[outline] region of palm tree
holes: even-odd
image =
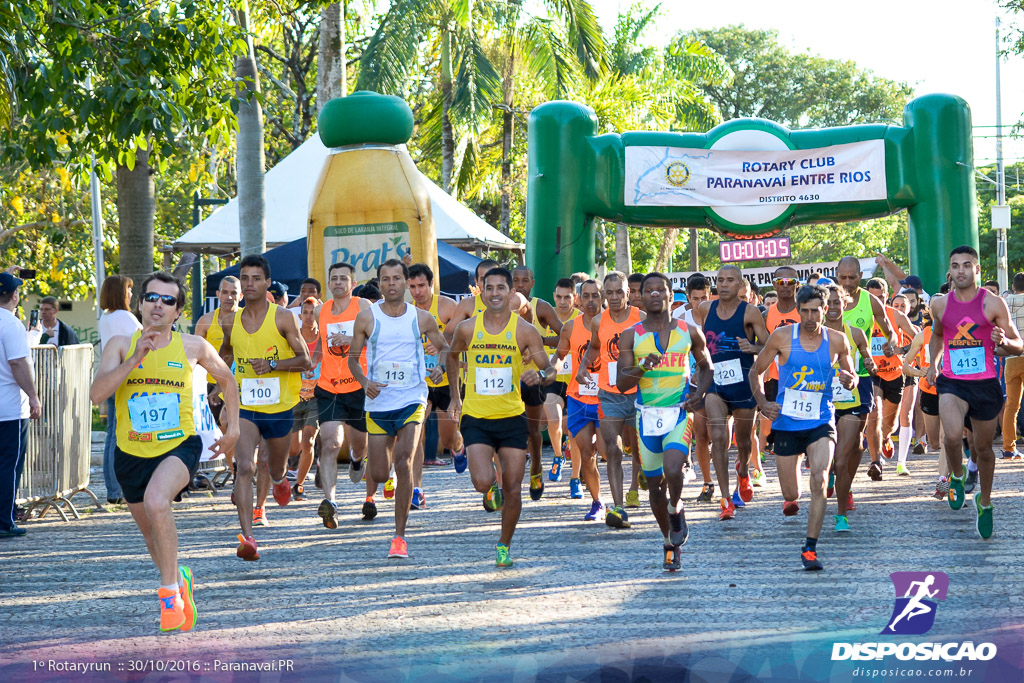
[[[237,112],[238,132],[236,142],[236,160],[239,213],[240,250],[243,257],[252,254],[261,254],[266,250],[265,241],[264,137],[262,108],[257,97],[260,87],[249,13],[248,0],[243,0],[236,13],[237,23],[245,35],[247,46],[246,54],[236,57],[236,73],[239,103]]]

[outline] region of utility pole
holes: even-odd
[[[996,205],[992,207],[992,227],[996,230],[997,238],[997,278],[1000,293],[1006,291],[1008,287],[1007,242],[1007,233],[1010,221],[1010,212],[1005,200],[1005,177],[1003,157],[1000,76],[1000,19],[996,16],[995,23],[996,53],[996,128],[997,198]]]

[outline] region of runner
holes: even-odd
[[[796,298],[801,324],[785,326],[773,332],[749,373],[749,382],[762,413],[773,421],[776,460],[780,486],[786,501],[796,504],[800,496],[800,459],[806,454],[810,467],[810,503],[805,541],[801,549],[801,560],[805,570],[820,570],[824,568],[817,556],[816,548],[826,508],[826,475],[832,460],[835,438],[832,398],[833,378],[838,377],[839,384],[848,390],[854,388],[856,381],[846,335],[826,328],[824,324],[829,292],[820,285],[805,285],[798,290]],[[768,401],[763,391],[761,377],[774,360],[779,364],[780,385],[779,402]],[[839,371],[832,369],[838,363]]]
[[[451,373],[452,397],[449,413],[456,421],[462,416],[460,427],[467,447],[471,477],[477,491],[483,493],[484,508],[488,511],[502,510],[501,533],[496,549],[496,567],[510,567],[513,563],[508,550],[522,509],[521,487],[525,466],[527,442],[527,429],[520,391],[520,382],[532,386],[554,382],[555,371],[544,351],[543,342],[536,328],[511,311],[509,303],[513,300],[512,275],[508,270],[500,267],[489,270],[480,280],[483,284],[482,295],[487,310],[459,324],[453,332],[453,342],[448,352],[447,367],[457,367],[460,354],[467,353],[466,400],[461,400],[459,373]],[[494,463],[495,452],[503,472],[503,488],[498,487]],[[525,365],[532,362],[542,370],[524,369]]]
[[[412,463],[427,400],[426,367],[422,335],[440,352],[444,352],[443,338],[430,312],[404,303],[410,269],[399,259],[390,259],[378,266],[377,275],[384,299],[356,317],[348,361],[349,371],[364,390],[369,451],[375,454],[369,464],[367,480],[370,485],[387,481],[394,462],[395,480],[395,536],[391,542],[388,558],[408,558],[405,531],[413,496]],[[430,372],[431,379],[437,384],[445,369],[436,362]],[[366,351],[365,363],[369,376],[363,372],[360,361],[365,345]]]
[[[563,424],[565,420],[564,412],[568,386],[573,374],[573,357],[565,353],[559,362],[554,363],[557,371],[556,381],[547,387],[544,408],[550,444],[555,451],[548,481],[556,482],[562,480],[562,470],[567,456],[571,453],[570,497],[573,497],[572,482],[576,481],[576,492],[579,493],[580,456],[574,439],[567,437],[563,448]],[[573,307],[575,289],[571,280],[567,278],[562,278],[556,281],[553,296],[555,303],[555,312],[563,326],[580,315],[580,311]],[[546,351],[550,354],[557,353],[558,344],[546,345]],[[562,336],[560,332],[559,342]]]
[[[974,439],[972,451],[980,473],[981,492],[974,496],[977,533],[984,539],[990,538],[993,531],[993,514],[991,498],[995,459],[992,444],[997,418],[1001,407],[1001,390],[994,372],[994,354],[1017,356],[1024,350],[1018,331],[1011,321],[1006,302],[977,285],[980,272],[977,251],[969,246],[959,246],[951,251],[949,272],[952,278],[952,289],[948,295],[932,302],[933,335],[929,343],[929,353],[934,360],[942,354],[941,375],[933,362],[927,372],[927,381],[937,387],[945,451],[950,471],[949,506],[955,510],[962,508],[965,501],[962,432],[966,418],[970,418]]]
[[[694,502],[712,502],[715,492],[715,486],[711,477],[711,464],[710,443],[705,405],[691,411],[692,418],[691,453],[695,451],[698,465],[704,482],[701,490]],[[673,311],[672,318],[684,320],[688,327],[700,328],[693,316],[702,303],[709,300],[709,289],[707,279],[700,273],[694,273],[687,279],[686,288],[687,304]],[[691,368],[696,366],[696,360],[691,356],[689,360]],[[691,382],[690,392],[694,392],[695,388]]]
[[[757,405],[746,381],[756,353],[762,349],[769,336],[760,310],[739,298],[745,280],[739,267],[727,264],[718,271],[719,300],[702,302],[693,319],[701,326],[713,367],[713,380],[704,400],[711,442],[711,452],[721,493],[719,520],[733,519],[737,507],[743,507],[752,500],[753,492],[748,469],[752,454],[752,429]],[[728,450],[730,445],[730,415],[733,419],[737,451],[736,467],[739,484],[730,497],[730,474]]]
[[[628,295],[629,305],[643,311],[644,309],[642,288],[642,284],[647,274],[635,272],[629,275],[627,279]]]
[[[465,447],[457,426],[448,416],[448,408],[450,404],[450,387],[448,379],[445,375],[436,383],[429,375],[426,380],[428,389],[426,411],[428,417],[436,411],[437,432],[441,447],[451,450],[456,473],[464,472],[467,466]],[[453,299],[433,293],[434,274],[428,265],[420,263],[409,267],[408,287],[416,307],[431,314],[439,330],[443,332],[454,312],[457,304]],[[436,461],[438,443],[425,438],[430,429],[428,421],[422,431],[423,435],[414,457],[413,470],[414,489],[412,506],[417,509],[425,508],[425,495],[423,491],[422,478],[425,455],[428,450],[432,461]],[[426,370],[431,371],[442,359],[441,351],[423,335],[422,340],[425,354]]]
[[[616,386],[622,391],[636,390],[637,408],[636,426],[643,469],[649,483],[650,505],[664,538],[664,571],[676,571],[681,568],[680,547],[687,542],[688,532],[682,501],[683,467],[689,460],[689,413],[701,403],[712,381],[710,362],[701,331],[669,316],[672,293],[670,280],[660,272],[647,274],[642,284],[643,302],[647,317],[622,333],[619,344],[619,372]],[[696,391],[690,392],[689,357],[691,353],[696,359]]]
[[[898,380],[902,382],[903,390],[898,410],[899,430],[897,449],[897,461],[896,472],[898,476],[909,476],[909,471],[906,466],[914,435],[913,426],[913,415],[918,396],[917,383],[914,379],[903,374],[904,360],[899,356],[894,356],[899,359],[901,374]],[[908,335],[903,326],[899,324],[900,353],[906,354],[913,340],[920,331],[919,327],[910,322],[909,315],[909,297],[901,292],[893,296],[891,304],[896,313],[897,323],[901,313],[905,316],[910,327],[915,331],[914,335]],[[907,356],[912,360],[914,356]],[[883,423],[883,434],[885,428]]]
[[[239,437],[238,392],[231,371],[203,337],[172,332],[172,326],[182,312],[186,296],[185,288],[168,273],[156,272],[143,281],[138,305],[144,328],[130,337],[116,336],[105,347],[96,376],[90,388],[90,399],[97,406],[114,394],[117,413],[117,446],[114,457],[115,471],[129,509],[146,543],[147,549],[160,574],[161,585],[158,589],[161,631],[191,630],[196,622],[193,575],[189,567],[178,566],[178,540],[171,502],[193,479],[203,450],[201,438],[196,434],[192,413],[192,368],[198,363],[216,380],[224,395],[225,432],[210,448],[215,457],[232,447]]]
[[[544,407],[546,391],[539,385],[534,386],[524,385],[521,389],[529,431],[528,448],[530,456],[530,495],[532,500],[536,501],[541,499],[544,490],[543,471],[541,456],[543,441],[541,429],[546,422]],[[549,303],[531,295],[534,284],[534,277],[531,269],[523,265],[518,265],[513,271],[513,285],[516,291],[529,301],[533,323],[541,335],[546,347],[550,348],[557,345],[562,323],[554,308]],[[560,448],[560,444],[553,443],[556,453]]]
[[[773,280],[778,302],[769,307],[765,319],[766,330],[770,334],[782,326],[799,323],[800,319],[795,299],[796,292],[799,282],[797,271],[789,266],[781,266],[774,271]],[[771,428],[771,421],[762,415],[760,431],[758,441],[759,458],[763,463],[767,453],[772,452],[768,444],[772,441]],[[776,400],[778,389],[778,366],[773,363],[769,368],[764,384],[766,397],[770,402]]]
[[[618,344],[621,333],[644,318],[644,314],[634,307],[629,306],[625,275],[618,271],[610,271],[604,278],[604,295],[608,308],[595,317],[590,326],[592,335],[586,358],[586,365],[592,365],[600,359],[599,382],[600,431],[606,445],[607,459],[606,471],[614,506],[608,510],[605,519],[607,525],[616,528],[630,528],[628,516],[623,508],[623,480],[622,453],[617,440],[622,437],[624,443],[635,443],[635,428],[634,421],[636,410],[634,403],[635,387],[623,393],[617,389]]]
[[[314,364],[320,363],[320,377],[314,390],[317,404],[321,443],[318,471],[320,486],[325,496],[316,510],[325,528],[336,529],[338,508],[336,500],[337,476],[337,460],[344,444],[349,446],[349,473],[352,483],[359,483],[364,473],[363,462],[366,451],[366,425],[364,409],[365,392],[352,375],[347,361],[350,349],[356,316],[371,306],[368,300],[352,296],[355,269],[347,263],[334,263],[328,270],[328,282],[333,298],[318,308],[317,314],[320,336],[313,358]],[[370,485],[362,509],[363,520],[372,520],[377,512]],[[365,358],[362,354],[359,361],[365,365]]]
[[[495,260],[485,259],[476,265],[475,278],[474,282],[479,291],[472,297],[468,296],[460,300],[445,328],[450,331],[444,335],[446,340],[450,342],[455,329],[459,323],[488,309],[483,297],[483,283],[485,275],[491,269],[501,267]],[[510,302],[510,310],[526,320],[532,322],[532,310],[528,298],[516,291],[512,291]]]
[[[567,322],[563,327],[555,358],[560,359],[570,358],[573,371],[568,385],[566,398],[567,428],[578,453],[578,475],[574,459],[574,477],[570,482],[570,498],[583,498],[579,488],[582,480],[592,498],[591,510],[584,516],[584,521],[596,521],[604,518],[605,508],[600,495],[600,477],[595,450],[596,443],[601,441],[598,396],[598,369],[596,365],[587,363],[587,351],[591,337],[591,324],[601,311],[603,299],[599,285],[593,279],[581,283],[579,297],[582,309],[581,315]]]
[[[318,431],[318,403],[314,396],[314,389],[319,379],[320,365],[316,364],[309,370],[302,373],[298,402],[293,410],[294,420],[292,431],[298,437],[300,453],[297,466],[295,483],[292,488],[293,499],[297,501],[305,500],[304,491],[304,483],[312,466],[314,454],[314,447]],[[315,311],[320,302],[311,295],[300,306],[300,333],[311,357],[315,354],[315,350],[320,334]]]
[[[234,362],[241,403],[238,447],[236,451],[236,474],[233,495],[242,529],[236,555],[245,560],[259,560],[258,546],[253,536],[253,484],[256,450],[260,447],[259,457],[267,462],[275,500],[282,506],[290,503],[292,490],[286,477],[290,433],[294,420],[292,409],[299,400],[301,373],[312,366],[294,314],[265,299],[270,281],[270,265],[263,256],[251,255],[239,261],[240,279],[245,305],[224,328],[224,340],[219,353],[226,363]]]
[[[224,336],[223,327],[232,320],[237,310],[241,294],[241,286],[238,278],[229,275],[222,278],[217,292],[219,308],[204,314],[196,323],[194,334],[204,338],[217,350],[221,348]],[[207,379],[208,402],[214,417],[223,430],[226,425],[221,418],[223,400],[214,378],[208,374]],[[233,471],[234,467],[233,462],[234,454],[233,448],[224,452],[226,466]]]
[[[932,328],[929,324],[921,330],[912,342],[906,358],[914,359],[915,363],[905,363],[903,367],[904,374],[911,378],[917,378],[920,394],[920,406],[927,442],[933,449],[938,449],[941,445],[938,392],[934,385],[929,383],[927,377],[927,370],[932,364],[929,345],[932,335]],[[938,462],[938,479],[936,485],[935,498],[945,499],[949,489],[948,471],[948,461],[940,451]],[[938,296],[931,300],[936,301]]]

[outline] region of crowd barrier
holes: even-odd
[[[30,421],[26,460],[16,503],[27,508],[26,517],[37,509],[39,519],[53,508],[65,522],[69,520],[68,511],[77,519],[81,516],[72,501],[74,496],[85,492],[98,509],[102,509],[96,496],[88,487],[90,479],[91,427],[92,412],[89,396],[94,357],[93,346],[88,343],[70,346],[56,347],[49,345],[33,346],[32,351],[36,386],[42,409],[40,419]]]

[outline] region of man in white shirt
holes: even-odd
[[[27,434],[27,418],[38,419],[41,409],[34,385],[31,361],[25,328],[14,314],[19,302],[19,288],[23,281],[8,273],[0,273],[0,538],[23,537],[27,531],[14,524],[14,505],[24,450],[21,443]]]

